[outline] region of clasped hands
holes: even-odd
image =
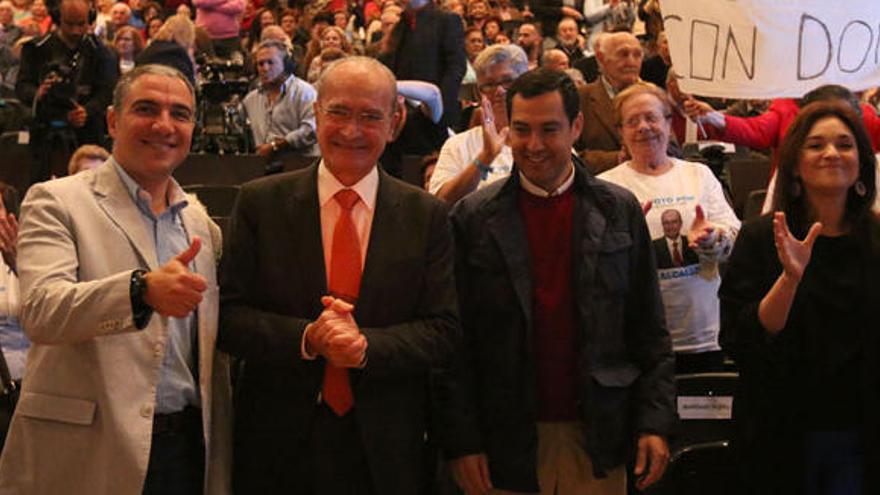
[[[362,367],[365,361],[368,342],[360,330],[352,315],[354,306],[342,299],[327,295],[321,298],[324,309],[317,319],[308,326],[306,332],[306,349],[310,354],[322,356],[335,366],[346,368],[355,368]]]

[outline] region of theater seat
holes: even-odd
[[[741,495],[737,486],[736,470],[734,460],[727,441],[714,441],[690,445],[673,453],[665,475],[662,481],[645,493],[653,495]]]
[[[240,187],[236,185],[200,185],[190,185],[184,186],[184,190],[189,193],[194,194],[205,207],[211,217],[230,217]]]

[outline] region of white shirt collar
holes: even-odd
[[[546,191],[529,180],[521,171],[519,172],[520,184],[525,191],[533,195],[540,197],[550,197],[560,195],[566,192],[573,184],[575,176],[575,172],[573,163],[570,163],[569,173],[567,178],[558,188],[553,191],[549,192]]]
[[[329,170],[321,159],[318,168],[318,177],[317,181],[319,205],[322,208],[330,201],[339,190],[348,188],[355,191],[369,211],[373,211],[375,207],[379,178],[377,167],[373,167],[371,171],[359,181],[355,184],[349,187],[342,184]]]

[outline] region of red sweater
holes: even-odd
[[[521,190],[518,195],[518,205],[525,224],[531,262],[533,327],[532,338],[536,373],[538,421],[569,421],[578,419],[577,402],[577,379],[579,339],[575,319],[575,308],[573,298],[572,255],[572,243],[574,196],[570,187],[564,194],[547,198],[538,197]]]

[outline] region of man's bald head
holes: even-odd
[[[541,59],[541,67],[556,70],[563,71],[569,68],[569,59],[565,52],[559,49],[552,49],[545,51]]]
[[[395,76],[386,66],[374,58],[359,56],[342,58],[330,64],[322,73],[316,85],[318,92],[318,97],[320,101],[322,93],[327,94],[335,83],[346,78],[363,75],[373,75],[383,79],[391,95],[389,105],[393,113],[397,108],[397,89]]]
[[[58,29],[58,33],[63,42],[71,48],[77,45],[90,28],[89,21],[89,4],[84,0],[62,0],[59,6],[60,18],[60,23]]]

